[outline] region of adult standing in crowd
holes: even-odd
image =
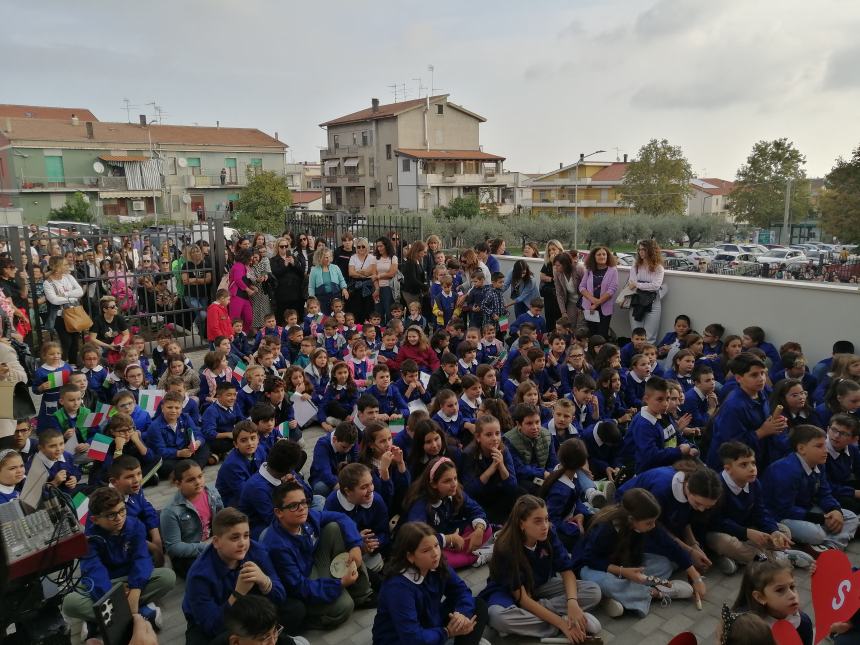
[[[49,304],[57,309],[54,325],[61,347],[64,360],[77,363],[81,336],[79,332],[67,332],[62,313],[68,307],[77,306],[84,294],[83,289],[77,281],[70,273],[69,267],[63,257],[59,256],[50,257],[44,281],[45,296]]]
[[[271,301],[268,283],[270,272],[269,258],[258,248],[254,248],[251,252],[251,259],[248,268],[246,280],[250,280],[256,288],[250,299],[252,311],[252,325],[255,330],[264,326],[265,317],[271,313]]]
[[[590,251],[585,263],[586,272],[579,289],[582,298],[581,302],[585,320],[592,335],[598,335],[608,338],[611,320],[614,309],[614,301],[618,286],[618,278],[615,255],[605,246],[597,246]],[[597,315],[599,320],[589,320]]]
[[[393,255],[395,255],[399,258],[403,258],[403,246],[399,232],[395,230],[390,230],[387,237],[391,240],[393,247]]]
[[[212,273],[206,269],[202,251],[198,245],[188,245],[185,250],[185,262],[182,273],[182,280],[184,287],[184,296],[187,307],[197,311],[194,321],[200,332],[201,338],[206,338],[206,311],[209,304],[209,286],[212,281]]]
[[[332,309],[331,305],[332,299],[339,294],[344,300],[348,302],[350,295],[347,289],[347,284],[339,267],[332,262],[332,251],[326,248],[321,248],[315,254],[314,263],[308,282],[308,295],[316,297],[320,303],[320,312],[327,316],[331,313]]]
[[[499,261],[493,256],[506,254],[506,241],[501,238],[496,238],[488,241],[491,261],[486,262],[492,271],[499,271],[499,268],[493,269],[492,266],[492,260],[496,261],[497,266]]]
[[[553,261],[554,291],[561,315],[567,315],[575,329],[578,325],[579,313],[578,303],[579,299],[579,288],[584,272],[584,267],[576,260],[578,253],[574,250],[557,254]]]
[[[352,233],[348,231],[341,236],[341,245],[334,250],[333,255],[333,262],[339,269],[343,276],[348,276],[349,259],[355,254],[354,243],[354,237]]]
[[[527,258],[540,258],[540,251],[538,246],[535,242],[529,241],[524,243],[522,251],[522,257]]]
[[[297,310],[300,321],[304,315],[304,278],[302,271],[293,254],[288,236],[284,236],[276,241],[276,253],[270,260],[272,274],[277,281],[274,298],[272,303],[278,324],[282,326],[285,322],[284,310],[289,308]]]
[[[436,263],[435,256],[437,252],[442,250],[442,244],[440,238],[434,234],[427,237],[425,244],[426,244],[425,248],[426,252],[423,258],[422,263],[427,280],[432,281]],[[429,311],[424,313],[425,317],[429,315]]]
[[[540,295],[539,291],[538,278],[532,273],[528,264],[525,260],[515,260],[515,262],[512,269],[507,276],[504,284],[503,291],[510,289],[510,296],[513,301],[514,305],[515,316],[518,317],[527,312],[531,301]]]
[[[404,261],[401,266],[401,272],[403,276],[403,281],[401,287],[401,293],[406,305],[416,301],[422,304],[422,310],[429,309],[429,285],[424,266],[424,261],[427,254],[427,247],[424,242],[418,240],[411,244]]]
[[[105,351],[123,346],[128,343],[130,336],[128,321],[119,312],[116,299],[111,296],[103,296],[99,303],[100,314],[95,317],[93,324],[86,336],[86,341],[97,345]]]
[[[398,257],[395,253],[394,245],[388,237],[383,236],[377,239],[375,243],[376,268],[379,287],[379,300],[377,304],[377,310],[381,315],[383,322],[387,322],[390,309],[393,302],[393,293],[391,285],[398,271]]]
[[[252,294],[256,292],[256,288],[248,278],[248,266],[251,260],[251,251],[247,248],[239,248],[234,254],[234,262],[230,270],[228,283],[230,294],[229,314],[231,318],[240,318],[243,323],[243,331],[247,334],[252,334],[253,313],[250,298]]]
[[[500,271],[500,266],[498,260],[491,255],[489,243],[485,242],[479,242],[474,247],[479,261],[486,265],[490,273],[491,274]]]
[[[548,329],[553,330],[556,322],[561,315],[557,301],[553,271],[553,265],[555,257],[559,254],[563,252],[563,245],[557,240],[553,239],[548,241],[544,257],[544,264],[541,269],[540,276],[540,295],[544,298],[545,307],[544,312]]]
[[[490,270],[486,264],[480,260],[477,252],[473,249],[465,249],[460,256],[460,262],[462,271],[467,280],[468,280],[474,271],[479,270],[484,274],[485,281],[485,285],[491,284],[491,275]]]
[[[297,237],[295,245],[295,255],[304,277],[309,276],[313,263],[313,256],[314,252],[310,244],[310,237],[305,233],[300,233]]]
[[[156,274],[158,267],[154,265],[151,256],[145,254],[141,258],[141,264],[138,274],[138,278],[137,297],[141,313],[155,313],[156,309],[155,300],[157,279]]]
[[[630,328],[645,327],[648,343],[655,344],[660,328],[661,311],[660,292],[664,278],[664,270],[661,251],[655,240],[647,239],[639,242],[637,249],[637,256],[634,264],[630,272],[628,287],[636,290],[633,296],[630,311]]]
[[[351,288],[351,296],[346,309],[355,315],[356,323],[360,325],[364,323],[375,308],[375,303],[379,298],[379,291],[375,255],[370,252],[368,239],[360,237],[355,240],[356,254],[349,259],[349,276]]]

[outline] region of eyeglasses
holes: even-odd
[[[110,521],[115,521],[121,517],[125,516],[127,514],[127,510],[124,506],[123,508],[117,511],[112,511],[96,516]]]
[[[299,240],[300,242],[304,242],[308,241],[306,237],[300,237]]]
[[[107,309],[117,309],[117,305],[108,305],[103,308]]]
[[[852,438],[852,433],[836,429],[831,427],[828,431],[834,435],[834,436],[844,438]]]
[[[290,503],[280,507],[279,506],[280,510],[285,510],[291,512],[297,512],[303,508],[308,508],[311,504],[311,500],[306,499],[304,500]]]

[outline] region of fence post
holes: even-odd
[[[213,264],[215,291],[224,274],[226,257],[226,248],[224,230],[223,216],[219,211],[211,220],[209,231],[210,237],[210,245],[213,249]]]
[[[335,231],[335,239],[333,242],[334,245],[338,245],[345,234],[346,228],[345,221],[344,223],[345,214],[340,211],[335,211],[334,215]]]

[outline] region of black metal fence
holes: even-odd
[[[0,227],[0,250],[13,259],[18,270],[12,290],[29,315],[31,331],[27,340],[35,350],[46,340],[55,336],[56,308],[46,301],[44,294],[44,275],[53,256],[64,257],[70,272],[85,291],[81,303],[95,322],[101,314],[99,300],[105,296],[114,296],[119,310],[134,335],[141,335],[148,342],[154,340],[160,330],[167,327],[186,351],[207,346],[205,322],[200,315],[213,300],[214,293],[225,270],[226,250],[222,221],[217,219],[206,223],[183,226],[168,225],[143,227],[130,233],[104,226],[65,224],[23,227]],[[190,261],[192,247],[200,249],[202,255],[196,264]],[[204,284],[188,285],[188,279],[204,278]],[[79,357],[68,357],[75,363]]]
[[[860,258],[853,256],[844,260],[831,256],[826,256],[817,261],[787,263],[752,261],[715,261],[700,263],[694,270],[713,274],[776,279],[784,279],[842,283],[855,283],[860,281]]]
[[[348,232],[355,237],[365,237],[372,241],[384,236],[391,237],[395,233],[399,238],[397,247],[401,247],[416,240],[423,239],[423,218],[419,215],[383,214],[354,214],[340,211],[288,209],[285,219],[285,228],[293,233],[306,233],[318,240],[323,239],[330,249],[340,245],[343,235]]]

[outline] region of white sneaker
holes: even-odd
[[[667,599],[671,600],[678,599],[687,599],[693,597],[693,587],[687,582],[680,580],[670,580],[671,586],[666,586],[660,585],[654,588],[660,593],[662,599]]]
[[[607,502],[607,496],[596,488],[587,489],[585,496],[586,500],[593,508],[598,509],[603,508]]]
[[[475,563],[471,567],[478,568],[489,562],[492,557],[493,551],[492,546],[484,546],[479,548],[472,552],[472,553],[478,557]]]
[[[614,618],[621,617],[624,613],[624,607],[620,602],[612,598],[604,597],[602,601],[602,609],[609,617]]]
[[[813,557],[807,553],[799,550],[790,549],[783,552],[777,552],[777,558],[781,560],[780,555],[787,560],[796,568],[805,569],[810,568],[815,561]]]
[[[292,640],[294,641],[295,645],[310,645],[310,641],[303,637],[299,636],[291,636]]]
[[[738,567],[736,562],[730,558],[723,556],[717,557],[716,564],[717,569],[721,571],[725,575],[730,576],[737,572]]]

